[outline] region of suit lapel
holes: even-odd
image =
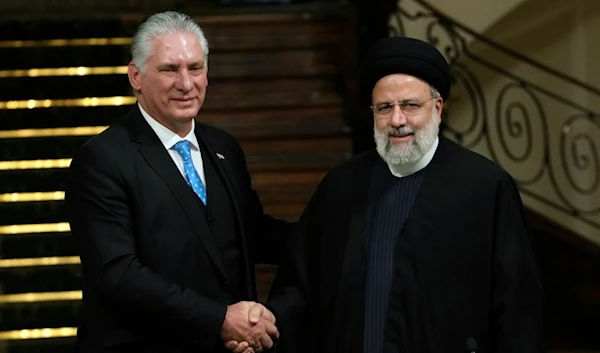
[[[233,183],[230,177],[232,173],[228,164],[225,160],[224,154],[220,151],[219,146],[212,141],[206,132],[204,126],[200,123],[196,123],[196,135],[202,149],[206,152],[202,156],[209,158],[214,166],[219,176],[223,182],[233,204],[236,215],[241,226],[241,218],[239,202],[237,196],[242,191],[236,188],[237,184]]]
[[[225,280],[227,280],[227,276],[220,256],[205,217],[203,216],[204,210],[195,194],[185,181],[180,172],[173,162],[170,156],[150,126],[146,123],[139,110],[136,106],[129,115],[130,138],[138,143],[138,151],[150,166],[161,178],[169,188],[181,206],[188,219],[202,243],[209,257],[213,262]]]

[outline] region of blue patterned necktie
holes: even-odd
[[[206,189],[193,164],[191,156],[191,146],[190,142],[186,140],[182,140],[175,144],[173,148],[176,150],[183,159],[184,165],[184,175],[187,182],[195,193],[196,193],[201,200],[206,206]]]

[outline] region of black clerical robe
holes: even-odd
[[[413,206],[395,245],[394,269],[389,298],[383,346],[384,352],[419,353],[463,352],[468,338],[475,338],[481,352],[544,352],[542,305],[542,285],[533,242],[525,223],[523,208],[517,188],[510,175],[487,159],[441,137],[440,143],[431,163],[425,168],[422,182]],[[277,316],[281,335],[279,352],[366,353],[364,346],[365,268],[366,261],[365,242],[366,209],[371,169],[379,157],[375,150],[358,156],[331,171],[321,182],[301,218],[298,232],[289,243],[287,261],[280,266],[268,304]]]

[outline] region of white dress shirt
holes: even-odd
[[[178,141],[186,140],[191,143],[191,156],[193,164],[197,172],[206,188],[206,183],[202,157],[197,138],[194,132],[195,130],[195,121],[192,119],[192,127],[189,133],[183,138],[160,123],[150,116],[142,107],[138,102],[138,106],[143,116],[160,140],[176,165],[183,177],[184,175],[184,164],[183,159],[173,147]]]
[[[389,169],[393,175],[399,178],[405,177],[415,173],[425,168],[431,161],[437,149],[439,143],[439,139],[437,136],[430,150],[426,153],[423,156],[420,160],[415,163],[400,165],[392,165],[388,164]]]

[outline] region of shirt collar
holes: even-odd
[[[388,165],[390,172],[395,176],[401,178],[415,173],[425,168],[431,161],[437,149],[439,142],[439,137],[436,137],[435,141],[429,151],[423,155],[421,159],[415,163],[408,164]]]
[[[138,106],[142,115],[147,122],[156,134],[164,146],[167,150],[171,149],[176,143],[180,141],[185,140],[190,141],[192,149],[199,150],[199,146],[197,138],[195,134],[195,120],[192,120],[192,127],[189,133],[183,138],[178,135],[160,123],[149,115],[142,107],[138,102]]]

